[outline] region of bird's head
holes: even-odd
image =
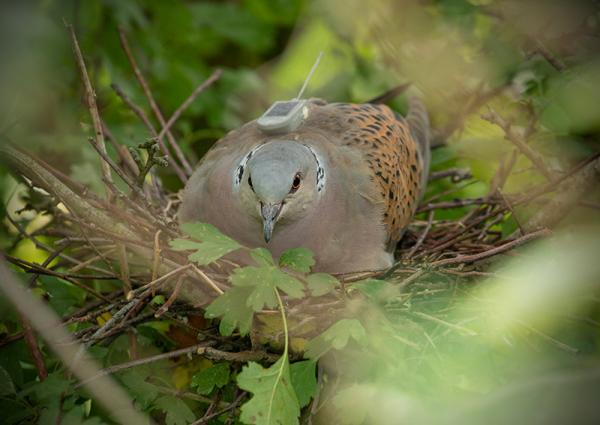
[[[271,141],[252,150],[244,159],[236,171],[239,181],[242,203],[249,214],[255,216],[261,220],[263,225],[263,236],[266,243],[271,240],[276,223],[292,222],[303,217],[313,208],[324,187],[325,173],[318,155],[311,147],[294,141],[285,140],[283,141]]]

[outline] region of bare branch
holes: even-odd
[[[96,102],[96,95],[88,75],[84,59],[72,25],[65,21],[65,25],[69,31],[72,43],[72,47],[85,89],[85,97],[87,106],[91,115],[94,131],[93,144],[95,148],[105,156],[107,155],[102,124]],[[101,161],[103,177],[106,182],[112,183],[112,179],[109,164]]]

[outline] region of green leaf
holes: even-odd
[[[71,392],[71,382],[65,378],[63,374],[59,372],[54,372],[49,374],[46,380],[35,385],[35,389],[34,390],[38,401],[43,402],[53,402],[61,399],[61,396]]]
[[[315,263],[314,257],[313,253],[309,250],[305,248],[294,248],[285,251],[281,256],[279,260],[280,267],[287,267],[294,270],[304,273],[310,272],[311,268]]]
[[[300,413],[300,406],[295,392],[291,382],[289,363],[287,357],[282,356],[278,361],[268,368],[264,368],[255,362],[250,362],[237,377],[238,386],[242,389],[252,393],[253,397],[242,406],[240,420],[246,423],[262,425],[283,424],[298,424],[298,417]]]
[[[256,267],[251,266],[235,269],[229,279],[233,286],[227,291],[212,302],[206,310],[206,318],[221,318],[220,332],[224,335],[230,335],[237,326],[242,335],[246,335],[250,329],[254,312],[262,310],[264,307],[273,308],[277,306],[277,298],[275,294],[276,289],[284,291],[290,298],[300,298],[304,296],[304,288],[301,282],[274,266],[268,266]]]
[[[158,397],[159,393],[155,385],[149,383],[145,380],[150,372],[143,368],[138,368],[137,370],[133,369],[125,372],[121,375],[121,380],[132,396],[140,405],[143,410],[149,408],[153,401]]]
[[[308,288],[312,296],[321,296],[331,292],[339,283],[337,279],[331,275],[324,273],[315,273],[307,276]]]
[[[215,387],[221,388],[228,383],[230,374],[229,365],[226,363],[217,363],[197,373],[192,377],[191,386],[196,388],[196,390],[199,394],[206,395],[210,394]]]
[[[202,241],[196,242],[191,240],[181,239],[176,239],[170,242],[170,246],[176,250],[195,250],[195,252],[189,255],[188,259],[202,265],[207,265],[217,260],[225,255],[242,247],[238,242],[222,234],[215,226],[205,223],[186,223],[181,225],[183,232],[189,235],[194,239]]]
[[[401,289],[398,285],[394,285],[386,281],[377,279],[365,279],[352,284],[350,288],[355,288],[372,300],[376,302],[384,303],[397,298],[398,294]]]
[[[265,305],[270,308],[276,307],[277,303],[273,290],[277,288],[285,292],[289,297],[297,299],[304,297],[304,288],[301,282],[297,279],[274,266],[270,266],[254,267],[250,267],[236,268],[230,278],[231,283],[235,286],[242,287],[254,287],[255,294],[251,295],[248,301],[248,305],[253,307],[255,311],[259,311]]]
[[[275,264],[272,255],[268,249],[264,248],[255,248],[250,251],[251,257],[257,262],[259,266],[271,266]]]
[[[290,372],[292,385],[297,396],[300,407],[306,406],[314,395],[317,389],[316,368],[316,363],[311,360],[304,360],[306,361],[295,362],[290,365]]]
[[[161,305],[165,303],[165,296],[163,295],[157,295],[153,297],[151,301],[151,304],[156,305]]]
[[[16,390],[13,382],[11,377],[7,371],[0,365],[0,396],[4,396],[8,395],[15,394]]]
[[[308,342],[305,356],[315,361],[333,348],[339,350],[345,347],[351,338],[360,344],[364,344],[366,339],[366,332],[360,321],[353,319],[342,319],[333,325],[319,336]]]
[[[207,307],[205,315],[208,318],[214,318],[221,317],[220,330],[221,334],[227,336],[231,335],[237,326],[241,334],[246,335],[250,331],[253,315],[253,309],[247,305],[246,301],[254,289],[250,287],[233,287],[217,298]]]
[[[177,397],[169,396],[163,396],[156,401],[155,406],[166,413],[166,417],[165,420],[167,425],[186,425],[192,422],[196,419],[194,413],[187,405],[187,404]]]

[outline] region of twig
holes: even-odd
[[[447,201],[435,203],[431,203],[420,206],[416,213],[420,213],[430,211],[437,209],[447,209],[458,208],[473,205],[484,205],[489,204],[494,202],[484,198],[467,198],[465,199],[456,199],[451,201]]]
[[[415,244],[411,249],[406,256],[406,258],[411,258],[414,254],[420,247],[431,229],[435,213],[432,209],[429,213],[426,227]]]
[[[65,274],[48,269],[34,263],[7,255],[4,255],[5,259],[11,263],[16,265],[24,269],[29,272],[53,276],[60,278],[67,281],[100,299],[110,303],[110,300],[92,288],[86,285]]]
[[[235,400],[226,407],[218,411],[209,414],[204,416],[198,420],[189,425],[199,425],[207,423],[210,420],[236,408],[242,400],[247,394],[246,392],[242,391],[236,398]]]
[[[429,178],[428,176],[428,181],[432,181],[442,179],[450,176],[452,182],[455,183],[472,178],[472,174],[470,169],[464,168],[451,168],[444,170],[430,173]]]
[[[527,234],[520,238],[483,252],[471,255],[462,255],[452,258],[440,260],[431,263],[430,267],[439,267],[454,264],[475,262],[510,250],[517,246],[524,244],[534,239],[551,235],[551,231],[547,229],[543,229]]]
[[[207,276],[204,272],[194,265],[192,263],[192,268],[196,274],[197,274],[207,283],[210,285],[212,289],[220,295],[222,295],[224,292],[214,281]]]
[[[86,103],[91,116],[94,129],[94,136],[92,139],[94,147],[105,156],[107,155],[102,124],[96,102],[96,95],[88,75],[84,59],[72,25],[65,21],[64,23],[70,34],[73,49],[78,67],[80,71],[82,81],[84,85]],[[106,181],[112,183],[112,179],[109,163],[101,162],[103,177]]]
[[[43,357],[41,352],[37,343],[37,339],[31,324],[23,312],[19,313],[23,329],[23,333],[26,344],[29,350],[38,374],[40,381],[44,381],[48,377],[48,373],[45,366]]]
[[[171,305],[174,303],[178,296],[184,281],[186,275],[180,275],[176,283],[175,287],[173,291],[165,303],[157,310],[155,314],[154,313],[155,318],[160,318],[163,314],[167,312]]]
[[[200,354],[202,349],[206,348],[208,343],[204,342],[193,346],[180,349],[169,352],[127,362],[119,364],[103,369],[97,374],[84,381],[78,383],[74,388],[78,388],[93,380],[100,378],[98,377],[109,375],[124,370],[146,364],[191,354]]]
[[[421,312],[411,311],[410,313],[415,316],[419,317],[423,319],[431,321],[442,325],[460,332],[470,336],[475,336],[478,334],[472,330],[456,324],[445,321],[437,317],[429,315],[425,313]]]
[[[12,275],[0,257],[0,289],[9,300],[21,311],[27,311],[28,317],[35,328],[43,337],[51,348],[58,356],[68,369],[72,371],[81,381],[86,381],[100,370],[94,361],[85,355],[81,362],[72,362],[73,357],[79,348],[71,335],[61,324],[60,320],[55,313],[40,300],[25,292],[22,287]],[[113,420],[119,423],[135,425],[153,423],[150,419],[135,410],[130,403],[129,398],[121,388],[105,378],[101,378],[92,384],[86,386],[92,397],[113,415]]]
[[[511,123],[507,121],[491,108],[490,107],[488,112],[482,115],[482,118],[487,121],[500,127],[505,132],[505,138],[514,144],[536,167],[549,181],[553,181],[554,177],[552,173],[545,163],[542,157],[537,153],[528,145],[525,142],[513,129]]]
[[[158,140],[161,141],[174,123],[178,120],[181,115],[197,97],[201,93],[221,77],[223,71],[220,69],[216,69],[206,80],[196,87],[196,88],[185,101],[181,104],[164,125],[157,137]],[[192,172],[191,166],[187,163],[186,170],[189,166],[189,172]]]
[[[137,80],[141,87],[145,95],[156,118],[162,127],[165,127],[165,122],[164,118],[140,69],[133,55],[124,31],[122,28],[119,28],[119,36],[121,44],[133,70]],[[167,138],[172,149],[174,150],[177,157],[181,162],[185,170],[185,172],[173,163],[174,167],[180,169],[177,173],[180,178],[185,183],[188,177],[192,173],[192,169],[176,142],[170,131],[167,131]],[[168,151],[164,153],[168,155]]]

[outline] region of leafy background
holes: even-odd
[[[144,99],[119,44],[117,27],[125,30],[163,112],[174,111],[192,90],[218,66],[224,75],[186,111],[173,128],[187,156],[198,160],[220,136],[264,111],[272,101],[294,96],[319,51],[326,52],[307,94],[333,101],[363,102],[403,82],[413,81],[431,110],[433,127],[443,132],[468,104],[469,94],[505,87],[504,95],[491,99],[492,106],[523,127],[536,116],[538,129],[530,143],[559,169],[598,152],[600,127],[600,60],[598,56],[600,16],[597,2],[446,0],[420,2],[261,0],[219,1],[41,1],[3,3],[0,19],[0,50],[4,59],[0,72],[0,132],[98,193],[102,191],[98,159],[86,141],[90,125],[63,18],[74,24],[97,92],[102,115],[120,143],[136,147],[150,136],[110,87],[115,82],[140,105]],[[521,387],[542,389],[536,378],[553,373],[595,375],[598,367],[598,236],[597,208],[577,208],[554,241],[492,266],[493,276],[466,282],[445,276],[428,275],[403,293],[391,282],[371,281],[356,286],[370,301],[356,310],[356,318],[340,322],[309,345],[308,358],[317,359],[324,370],[338,370],[321,388],[319,416],[324,423],[389,423],[403,418],[409,423],[452,423],[452,414],[470,424],[492,417],[507,421],[538,411],[540,405],[560,424],[560,413],[578,407],[576,393],[598,394],[598,385],[565,386],[557,394],[560,402],[524,399]],[[297,410],[315,396],[315,363],[309,360],[289,365],[282,361],[267,368],[254,363],[242,370],[237,364],[185,358],[137,367],[116,375],[140,408],[160,423],[187,425],[203,415],[217,393],[224,403],[237,399],[240,388],[252,391],[260,399],[269,370],[280,370],[291,379],[278,394],[280,423],[293,423]],[[7,423],[91,423],[110,423],[110,416],[74,385],[50,350],[41,345],[50,377],[40,383],[23,340],[0,346],[0,408]],[[449,144],[434,151],[433,170],[469,166],[476,180],[444,199],[485,196],[501,157],[510,151],[502,131],[473,113],[450,136]],[[87,302],[85,292],[55,277],[40,277],[32,289],[62,315],[73,312]],[[176,348],[179,342],[168,320],[157,320],[137,326],[140,354],[149,355]],[[47,255],[17,237],[5,221],[2,228],[2,248],[14,255],[41,264]],[[104,367],[129,360],[126,336],[92,348],[92,354]],[[22,207],[22,188],[2,170],[2,214]],[[526,160],[519,160],[506,188],[513,191],[539,178]],[[21,329],[18,314],[1,297],[0,332],[8,337]],[[248,422],[257,408],[255,404],[211,418],[212,423]],[[45,224],[49,218],[22,214],[17,217],[31,232]],[[443,192],[455,185],[442,180],[430,184],[426,198]],[[170,191],[180,190],[180,182],[165,168],[160,175]],[[436,211],[436,220],[463,217],[468,209]],[[518,227],[511,217],[498,230],[508,235]],[[494,391],[508,386],[508,401],[495,400]],[[118,288],[115,283],[97,282],[96,290]],[[403,112],[406,104],[401,97],[390,104]],[[554,64],[540,51],[540,45],[550,51]],[[524,208],[518,215],[525,217],[533,212]],[[589,196],[598,198],[597,185]],[[272,294],[268,307],[276,307]]]

